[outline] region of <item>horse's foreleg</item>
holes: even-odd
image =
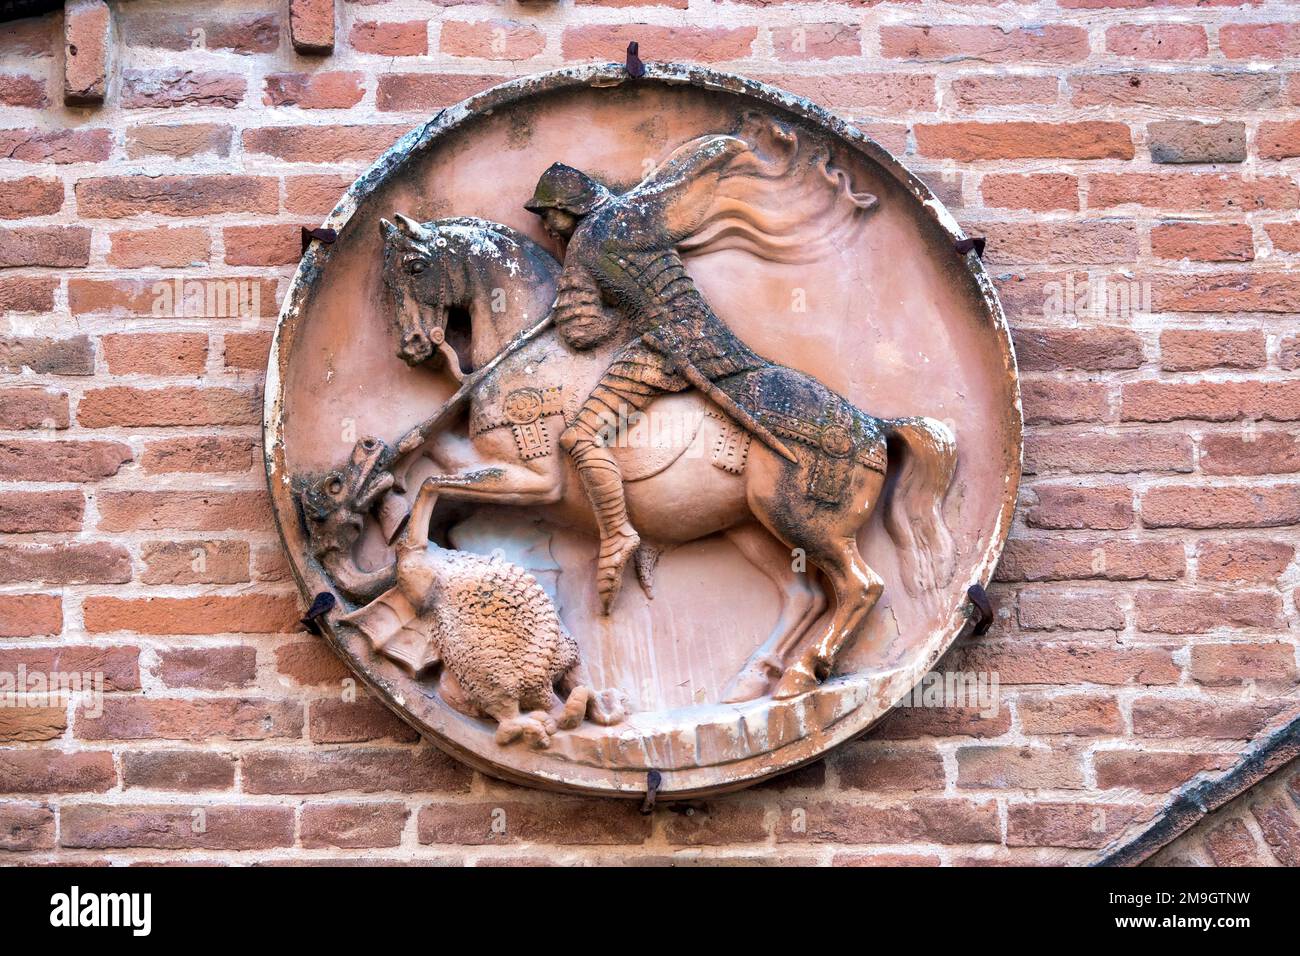
[[[472,440],[448,434],[442,437],[424,452],[425,462],[432,462],[440,471],[430,475],[444,498],[502,505],[538,505],[555,503],[563,494],[563,469],[556,453],[520,462],[512,441],[502,441],[496,433],[488,432]]]
[[[781,610],[777,621],[764,643],[755,651],[724,693],[723,702],[732,703],[755,699],[767,693],[771,685],[783,673],[786,656],[826,607],[826,598],[821,588],[811,579],[812,569],[797,570],[792,552],[760,525],[747,523],[726,531],[726,536],[749,561],[775,584],[781,594]]]

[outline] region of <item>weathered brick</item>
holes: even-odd
[[[1134,734],[1140,737],[1162,738],[1197,738],[1245,740],[1255,737],[1281,708],[1280,702],[1249,702],[1221,701],[1196,697],[1190,698],[1138,697],[1133,701],[1131,713]]]
[[[81,179],[75,185],[78,209],[82,215],[94,218],[124,218],[150,213],[167,216],[208,216],[223,213],[275,208],[278,202],[278,184],[275,178],[224,174],[181,176],[113,176]]]
[[[262,751],[246,754],[243,760],[243,788],[248,793],[312,794],[346,790],[411,792],[440,791],[463,793],[468,790],[472,774],[465,766],[425,744],[418,748],[367,748],[321,749],[309,751]]]
[[[57,267],[81,267],[88,264],[90,251],[90,229],[78,226],[35,226],[0,230],[0,268],[30,266]]]
[[[140,580],[147,584],[186,584],[207,583],[220,584],[243,583],[249,580],[250,547],[246,541],[210,541],[193,540],[189,541],[147,541],[141,548],[141,558],[146,566]]]
[[[1248,179],[1233,173],[1195,173],[1182,171],[1153,173],[1094,173],[1086,177],[1088,207],[1098,209],[1137,205],[1151,209],[1166,209],[1182,214],[1189,212],[1247,212],[1266,209],[1295,209],[1300,202],[1300,188],[1289,177],[1262,175]]]
[[[996,576],[1001,581],[1081,580],[1094,579],[1124,581],[1147,580],[1169,581],[1182,578],[1186,564],[1182,546],[1176,543],[1149,541],[1124,541],[1113,538],[1077,540],[1067,540],[1057,536],[1030,539],[1012,538],[1007,542]]]
[[[922,155],[949,158],[963,162],[985,160],[1051,158],[1076,159],[1132,159],[1134,154],[1131,132],[1126,124],[1101,121],[1084,121],[1068,123],[1022,122],[995,123],[961,122],[916,125],[915,133],[918,150]]]
[[[65,482],[88,482],[116,475],[122,466],[132,461],[133,455],[130,447],[120,442],[102,441],[0,441],[0,478],[10,480]]]
[[[64,9],[64,101],[69,104],[92,104],[102,102],[107,94],[113,49],[113,17],[104,0],[69,0]]]
[[[86,674],[96,675],[90,679],[92,684],[102,681],[104,691],[128,691],[140,689],[139,648],[130,646],[99,647],[70,644],[65,644],[52,647],[24,646],[0,649],[0,665],[11,674],[20,666],[32,673],[78,675],[84,686]],[[76,680],[70,677],[72,689],[76,690]]]
[[[367,742],[386,739],[402,742],[416,742],[420,735],[377,699],[369,697],[356,697],[352,699],[325,699],[312,701],[310,705],[310,734],[313,742],[323,744]]]
[[[838,57],[855,57],[860,55],[862,47],[860,28],[855,24],[835,22],[803,22],[791,27],[774,27],[770,33],[776,59],[793,62],[826,60]]]
[[[122,754],[122,786],[147,789],[186,792],[230,789],[234,785],[236,761],[234,755],[205,750],[162,750],[128,751]]]
[[[1033,735],[1046,735],[1109,736],[1123,734],[1124,728],[1116,697],[1091,694],[1024,694],[1017,698],[1017,711],[1025,733]]]
[[[1126,473],[1150,471],[1191,472],[1193,467],[1192,442],[1188,435],[1093,429],[1088,431],[1068,430],[1026,435],[1024,451],[1026,473],[1061,470],[1083,473]]]
[[[174,805],[144,806],[114,804],[92,805],[65,806],[61,812],[60,845],[69,848],[102,849],[142,847],[158,849],[178,849],[251,850],[290,846],[294,838],[294,811],[290,807],[217,804],[196,807]]]
[[[1045,846],[1093,849],[1103,847],[1131,823],[1143,817],[1146,812],[1137,807],[1121,804],[1089,803],[1014,803],[1008,806],[1007,846]]]
[[[1200,580],[1239,584],[1275,583],[1295,557],[1295,547],[1287,542],[1249,539],[1225,539],[1216,537],[1203,540],[1197,546],[1197,576]]]
[[[1081,789],[1083,785],[1083,772],[1080,753],[1068,747],[990,746],[981,745],[957,748],[956,755],[958,770],[957,787],[966,789],[1039,790]]]
[[[1280,102],[1280,79],[1274,72],[1210,70],[1190,72],[1081,72],[1068,77],[1073,106],[1108,106],[1199,107],[1208,102],[1213,102],[1218,110],[1241,110],[1264,109]]]
[[[232,265],[279,265],[296,264],[302,255],[301,236],[301,226],[296,224],[226,227],[223,231],[226,263]]]
[[[13,852],[29,852],[53,849],[55,839],[55,815],[51,808],[40,804],[6,801],[0,804],[0,851]]]
[[[409,811],[404,804],[393,802],[352,803],[310,803],[302,806],[300,827],[302,846],[312,849],[390,847],[399,845]]]
[[[1246,161],[1246,132],[1245,123],[1225,120],[1214,123],[1178,120],[1164,120],[1147,124],[1147,136],[1152,162],[1177,164],[1194,163],[1237,163]]]
[[[266,76],[264,102],[271,106],[295,106],[306,109],[346,109],[357,105],[364,96],[363,74],[356,71],[325,71],[314,73],[274,73]]]
[[[1249,226],[1242,224],[1162,223],[1151,228],[1152,255],[1166,259],[1189,259],[1197,261],[1251,261],[1254,257],[1253,235]]]
[[[62,629],[62,602],[59,595],[51,594],[0,594],[0,638],[44,636],[57,635]]]
[[[106,531],[154,530],[158,529],[204,531],[270,530],[273,526],[265,491],[254,492],[114,491],[99,493],[97,500],[100,516],[99,527]]]
[[[127,156],[134,159],[155,156],[188,157],[207,155],[226,157],[229,153],[234,131],[231,126],[214,123],[169,124],[151,124],[128,127],[126,139]]]
[[[46,88],[46,82],[43,78],[29,74],[13,73],[0,74],[0,104],[7,106],[27,108],[42,108],[49,104]]]
[[[1226,24],[1219,30],[1219,46],[1224,55],[1233,59],[1252,59],[1259,58],[1278,59],[1300,55],[1300,23],[1252,23],[1248,24]]]
[[[1184,371],[1201,370],[1218,367],[1243,368],[1259,368],[1267,362],[1266,344],[1263,333],[1257,330],[1223,331],[1192,329],[1166,329],[1160,333],[1161,367],[1169,371]]]
[[[93,633],[127,630],[148,634],[286,633],[297,630],[301,614],[295,597],[270,594],[251,594],[243,597],[216,596],[120,598],[103,596],[87,597],[84,606],[86,630]]]
[[[89,740],[141,740],[158,739],[200,741],[217,738],[235,740],[293,739],[301,737],[304,724],[302,704],[298,702],[250,698],[219,697],[180,699],[152,698],[111,698],[104,699],[102,716],[92,716],[83,710],[77,713],[75,732],[79,738]]]
[[[1080,206],[1078,177],[1068,174],[1044,173],[1040,174],[997,174],[985,176],[981,182],[981,193],[986,206],[1039,211],[1058,210],[1077,210]]]
[[[335,39],[335,19],[334,0],[290,0],[290,34],[294,48],[301,53],[327,53],[333,50]]]
[[[1075,422],[1104,420],[1108,415],[1109,402],[1107,389],[1103,384],[1093,381],[1064,381],[1026,377],[1021,382],[1021,395],[1026,424],[1058,424]]]
[[[1038,500],[1025,511],[1025,520],[1030,527],[1049,529],[1101,529],[1120,530],[1132,526],[1134,514],[1132,490],[1125,486],[1038,485],[1033,488]]]
[[[405,111],[420,112],[454,104],[506,79],[497,75],[422,73],[386,73],[377,79],[376,108],[381,111]]]
[[[1135,368],[1141,365],[1144,357],[1141,341],[1135,333],[1125,328],[1095,326],[1084,329],[1019,329],[1013,334],[1018,364],[1027,371],[1050,371],[1062,369],[1105,370]]]
[[[903,805],[875,806],[825,801],[781,808],[777,836],[778,842],[845,843],[876,843],[929,842],[945,844],[1000,842],[1001,836],[995,804],[961,799],[913,798]]]
[[[1123,385],[1121,415],[1124,420],[1154,422],[1196,419],[1209,421],[1258,420],[1291,421],[1300,419],[1300,382],[1244,380],[1236,381],[1203,380],[1188,382],[1144,381]]]
[[[385,56],[422,56],[428,53],[427,26],[424,20],[394,22],[357,21],[352,24],[349,35],[349,43],[357,52]]]
[[[121,104],[126,109],[165,108],[193,106],[235,108],[243,102],[246,91],[246,80],[241,74],[215,71],[198,71],[182,69],[124,71],[122,79]]]
[[[642,843],[650,834],[650,821],[632,802],[555,797],[545,805],[515,801],[496,801],[489,803],[435,803],[422,806],[417,819],[418,839],[423,844],[442,844],[478,845],[543,842],[564,845],[613,845]],[[504,816],[504,833],[492,824]]]
[[[1205,57],[1208,52],[1208,41],[1205,28],[1199,25],[1182,23],[1151,23],[1147,24],[1122,24],[1108,28],[1105,33],[1105,47],[1108,52],[1124,57],[1138,58],[1144,61],[1157,60],[1190,60]]]
[[[61,181],[32,176],[0,181],[0,219],[19,219],[53,214],[61,210],[64,200],[64,189]]]
[[[85,392],[77,408],[77,421],[86,428],[215,425],[253,425],[260,421],[260,396],[257,391],[222,388],[136,388],[124,386],[110,386]]]
[[[110,373],[114,375],[145,374],[150,375],[196,375],[202,373],[206,365],[208,338],[207,333],[107,334],[99,340]]]
[[[16,706],[8,705],[0,709],[0,742],[6,743],[47,741],[59,738],[64,734],[67,724],[66,706]]]
[[[0,129],[0,158],[8,158],[23,162],[61,164],[104,162],[109,158],[112,148],[111,133],[106,129]]]
[[[1001,684],[1033,684],[1054,686],[1070,683],[1163,685],[1177,683],[1181,673],[1169,649],[1149,647],[1135,648],[1068,643],[1026,646],[1023,641],[1008,645],[996,646],[986,645],[964,648],[958,655],[958,669],[998,673]]]
[[[1219,528],[1273,527],[1300,523],[1300,490],[1295,486],[1165,486],[1149,489],[1141,497],[1142,521],[1146,527],[1200,528],[1204,529]]]
[[[1250,805],[1251,813],[1257,823],[1274,858],[1285,867],[1300,867],[1300,824],[1293,809],[1280,797],[1254,801]]]
[[[1064,594],[1055,588],[1021,590],[1017,603],[1017,619],[1021,628],[1028,630],[1121,630],[1126,625],[1123,607],[1116,603],[1115,598],[1106,592],[1072,591]]]
[[[77,531],[81,529],[85,503],[84,495],[80,490],[25,492],[21,491],[0,493],[0,533],[15,534],[49,531]]]
[[[1186,783],[1201,772],[1225,768],[1233,762],[1235,756],[1227,754],[1163,752],[1139,750],[1103,750],[1094,754],[1094,764],[1098,789],[1135,789],[1145,793],[1168,794]]]
[[[541,53],[545,46],[545,37],[539,28],[531,24],[503,19],[469,21],[447,19],[443,21],[440,34],[440,49],[445,55],[495,60],[516,61],[529,59]]]
[[[307,685],[329,684],[338,687],[351,673],[336,654],[322,640],[309,640],[280,645],[275,650],[277,672],[300,684]]]
[[[89,792],[103,792],[117,785],[117,773],[114,767],[112,753],[105,751],[64,752],[44,749],[0,749],[0,793],[9,794],[25,793],[40,794]]]
[[[146,444],[140,460],[142,469],[151,474],[186,472],[197,473],[243,473],[253,468],[258,459],[259,444],[256,439],[236,436],[189,436],[152,441]]]
[[[836,753],[835,761],[842,785],[848,788],[874,791],[908,790],[912,791],[943,790],[945,783],[945,774],[942,757],[934,747],[901,746],[879,740],[869,740],[851,744]]]
[[[1265,643],[1198,644],[1191,648],[1190,671],[1193,681],[1208,686],[1236,685],[1248,681],[1289,686],[1298,681],[1295,656],[1295,645],[1278,641]]]
[[[1229,818],[1223,822],[1215,825],[1208,830],[1204,838],[1204,846],[1216,866],[1224,867],[1235,866],[1253,866],[1263,863],[1260,849],[1254,837],[1242,821],[1236,818]]]
[[[187,687],[214,690],[246,687],[256,679],[257,667],[256,648],[249,646],[230,646],[175,649],[160,652],[155,674],[169,687]]]
[[[0,337],[0,370],[17,374],[26,368],[38,374],[73,375],[91,375],[94,371],[94,352],[88,336],[81,335],[67,338],[19,337]]]
[[[162,267],[182,267],[204,262],[208,259],[210,247],[208,230],[198,227],[159,227],[136,230],[119,230],[110,234],[111,247],[105,259],[109,265],[127,268],[151,266]]]
[[[607,61],[621,57],[629,41],[638,40],[644,50],[655,50],[663,59],[710,63],[747,58],[758,33],[755,27],[715,28],[655,26],[643,24],[588,24],[565,28],[561,40],[561,55],[566,61],[583,60]]]

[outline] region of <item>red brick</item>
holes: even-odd
[[[1085,329],[1020,329],[1015,332],[1014,341],[1018,365],[1027,371],[1053,371],[1063,369],[1099,370],[1136,368],[1142,364],[1144,358],[1141,341],[1133,331],[1121,328],[1093,326]]]
[[[988,250],[983,258],[993,264],[1022,262],[1043,263],[1130,263],[1140,255],[1138,237],[1131,223],[1109,221],[1076,221],[1066,222],[989,223]]]
[[[205,155],[224,157],[229,155],[233,134],[233,128],[224,124],[208,123],[177,124],[176,125],[152,124],[129,127],[127,131],[127,156],[134,159],[154,156],[189,157]]]
[[[1168,486],[1152,488],[1141,495],[1142,522],[1146,527],[1201,528],[1231,528],[1272,527],[1300,523],[1300,491],[1294,486],[1243,485],[1239,486]]]
[[[1236,818],[1230,818],[1213,826],[1205,833],[1203,845],[1216,866],[1222,867],[1237,866],[1255,866],[1263,862],[1257,842],[1243,822]]]
[[[90,230],[84,227],[70,226],[36,226],[16,229],[0,229],[0,268],[26,266],[63,267],[80,267],[88,264],[90,249]]]
[[[227,333],[224,337],[224,349],[223,360],[226,367],[246,370],[265,371],[268,362],[271,340],[270,332],[250,332],[248,333]]]
[[[0,479],[36,481],[93,481],[117,474],[122,465],[133,461],[130,447],[119,442],[79,441],[0,441]]]
[[[1183,548],[1179,543],[1147,541],[1136,542],[1114,539],[1065,540],[1057,536],[1029,539],[1012,538],[1007,543],[995,578],[1001,581],[1083,580],[1090,579],[1115,580],[1177,580],[1184,575],[1185,563]]]
[[[1074,210],[1079,208],[1079,182],[1076,176],[1065,174],[1047,173],[1025,175],[1019,174],[988,175],[981,180],[981,195],[986,206],[1041,211],[1061,209]]]
[[[125,70],[122,77],[121,106],[128,109],[157,108],[170,108],[190,106],[234,108],[243,102],[246,91],[246,80],[241,74],[215,71],[197,71],[181,69],[151,71]]]
[[[1133,750],[1104,750],[1096,753],[1094,759],[1097,787],[1101,789],[1135,789],[1144,793],[1167,794],[1179,788],[1201,772],[1229,767],[1235,758],[1229,754],[1161,752]]]
[[[62,164],[103,162],[109,158],[112,148],[111,133],[106,129],[0,129],[0,158],[8,158],[24,162]]]
[[[1021,380],[1021,395],[1026,424],[1057,424],[1087,421],[1100,421],[1108,417],[1109,404],[1107,387],[1095,381],[1064,381],[1049,379],[1035,379],[1027,377]]]
[[[77,182],[75,189],[80,214],[92,218],[125,218],[151,213],[166,216],[207,216],[225,213],[276,208],[278,201],[278,182],[274,178],[223,174],[178,176],[117,176],[83,179]]]
[[[908,740],[927,737],[965,736],[987,738],[1000,736],[1010,730],[1010,713],[1000,707],[996,713],[986,713],[975,707],[946,706],[941,708],[921,707],[899,707],[890,712],[869,732],[873,740]]]
[[[219,850],[251,850],[290,846],[294,837],[294,811],[290,807],[216,804],[195,807],[174,805],[144,806],[107,804],[65,806],[61,812],[60,845],[67,848],[108,849],[143,847],[157,849],[177,849],[200,848]]]
[[[836,753],[836,764],[842,785],[847,788],[867,790],[875,792],[901,790],[907,791],[944,790],[945,774],[942,757],[934,747],[899,746],[879,740],[869,740],[850,744]]]
[[[245,687],[255,680],[257,671],[256,648],[249,646],[188,648],[159,652],[159,666],[154,672],[168,687],[188,687],[212,690],[219,690]]]
[[[1125,473],[1151,471],[1191,472],[1193,467],[1191,438],[1187,435],[1094,429],[1089,431],[1061,430],[1027,435],[1025,441],[1025,472],[1031,474],[1046,471],[1068,471],[1082,473]]]
[[[498,801],[490,803],[433,803],[421,808],[417,820],[419,842],[426,844],[443,843],[465,845],[480,845],[522,843],[550,843],[562,845],[614,845],[643,843],[650,833],[650,817],[640,814],[634,802],[554,797],[545,804],[514,801]],[[494,822],[499,827],[504,822],[504,833],[493,831]]]
[[[885,58],[945,62],[971,60],[994,63],[1046,62],[1077,62],[1087,58],[1089,49],[1087,31],[1081,27],[1060,25],[1006,28],[997,26],[945,25],[928,26],[911,25],[881,25],[880,30],[881,53]]]
[[[1178,260],[1184,258],[1199,261],[1251,261],[1254,257],[1253,239],[1250,227],[1246,225],[1223,225],[1192,223],[1165,223],[1154,226],[1151,233],[1152,253],[1161,258]]]
[[[61,210],[64,200],[64,189],[61,181],[36,177],[24,177],[0,181],[0,218],[16,219],[53,214]]]
[[[1100,121],[1084,121],[1071,123],[1024,122],[989,123],[961,122],[938,124],[916,124],[915,131],[918,151],[923,155],[949,158],[964,162],[1001,159],[1061,158],[1070,159],[1131,159],[1134,155],[1131,133],[1126,124]]]
[[[248,793],[311,794],[350,790],[369,792],[390,791],[403,793],[429,791],[468,792],[472,774],[465,766],[425,744],[417,748],[368,748],[322,749],[307,751],[262,751],[246,754],[243,759],[243,788]],[[548,803],[545,808],[548,818],[554,806]],[[557,819],[563,812],[555,807]]]
[[[1160,685],[1177,683],[1181,669],[1174,663],[1171,651],[1165,648],[1128,648],[1078,644],[1027,645],[1023,642],[1005,646],[970,646],[959,654],[960,669],[998,673],[1001,684],[1034,684],[1056,686],[1077,683],[1088,683],[1120,686],[1129,684]]]
[[[1187,382],[1143,381],[1123,386],[1121,416],[1124,420],[1155,422],[1195,419],[1210,421],[1259,420],[1291,421],[1300,419],[1300,382],[1243,380],[1237,381],[1217,381],[1204,380]]]
[[[1285,474],[1300,472],[1300,446],[1294,434],[1288,431],[1252,431],[1236,434],[1206,434],[1201,441],[1200,465],[1203,472],[1212,475],[1252,475]]]
[[[266,76],[264,103],[271,106],[295,106],[306,109],[346,109],[357,105],[364,96],[363,74],[355,71],[325,71],[316,73],[274,73]]]
[[[353,23],[349,35],[349,43],[357,52],[387,56],[422,56],[428,54],[427,29],[426,22],[422,20],[401,22],[358,21]]]
[[[216,425],[252,425],[261,422],[260,396],[257,392],[223,388],[135,388],[123,386],[111,386],[87,391],[77,407],[77,420],[84,428]]]
[[[53,849],[55,840],[55,818],[53,810],[46,806],[35,804],[7,801],[0,805],[0,851],[11,852],[27,852]]]
[[[1171,329],[1160,332],[1161,367],[1170,371],[1201,370],[1218,367],[1243,368],[1258,368],[1266,364],[1267,358],[1265,338],[1261,331],[1218,331],[1191,329]]]
[[[1152,161],[1156,163],[1233,163],[1244,162],[1246,158],[1246,131],[1244,123],[1224,121],[1213,123],[1177,120],[1150,122],[1147,127],[1148,143]]]
[[[83,605],[87,632],[98,633],[125,630],[151,634],[288,633],[297,629],[301,614],[295,597],[270,594],[250,594],[239,597],[220,596],[120,598],[103,596],[88,597]]]
[[[1274,858],[1285,867],[1300,867],[1300,825],[1294,812],[1282,798],[1272,798],[1251,802],[1250,809]]]
[[[129,552],[117,545],[104,542],[89,542],[25,547],[11,546],[0,548],[0,580],[23,580],[70,584],[91,583],[124,583],[131,580],[132,570]]]
[[[170,473],[241,473],[249,471],[257,462],[260,444],[256,439],[234,436],[189,436],[178,438],[156,440],[146,444],[140,462],[144,471],[151,474]]]
[[[51,430],[68,428],[70,420],[68,397],[65,393],[39,388],[16,388],[12,389],[0,389],[0,428],[11,430],[25,430],[36,429]],[[0,355],[4,346],[0,345]]]
[[[1251,702],[1219,701],[1197,697],[1191,698],[1138,697],[1133,702],[1131,711],[1133,731],[1136,736],[1165,739],[1174,738],[1194,738],[1248,740],[1258,735],[1282,706],[1276,702]]]
[[[1138,807],[1118,804],[1064,803],[1012,803],[1008,809],[1007,846],[1046,846],[1094,849],[1103,847],[1131,823],[1144,817],[1147,812]]]
[[[39,742],[52,740],[63,736],[67,725],[66,706],[19,706],[7,705],[0,709],[0,742],[10,743],[19,742]]]
[[[168,267],[183,267],[206,262],[209,256],[210,244],[208,230],[198,227],[158,227],[142,229],[116,231],[110,234],[111,247],[106,257],[108,265],[130,268],[147,266]]]
[[[1300,203],[1300,188],[1288,177],[1263,175],[1250,179],[1228,173],[1195,173],[1182,171],[1151,173],[1095,173],[1087,176],[1088,208],[1097,209],[1136,205],[1154,209],[1167,209],[1181,214],[1198,211],[1213,212],[1247,212],[1265,209],[1295,209]]]
[[[1219,29],[1219,46],[1224,55],[1231,59],[1281,59],[1300,55],[1300,23],[1272,23],[1268,24],[1226,24]]]
[[[339,686],[342,681],[351,677],[351,673],[335,653],[322,640],[308,640],[280,645],[275,650],[277,672],[302,685],[316,685],[325,684]]]
[[[82,711],[77,713],[76,733],[79,738],[93,740],[142,740],[157,739],[202,741],[217,738],[236,740],[260,740],[301,737],[303,727],[302,705],[298,702],[248,698],[220,697],[183,699],[110,697],[103,700],[103,716],[93,717]]]
[[[1059,695],[1027,694],[1017,698],[1017,709],[1024,732],[1031,735],[1058,735],[1065,734],[1090,737],[1119,735],[1125,732],[1116,697],[1090,694],[1063,694]]]
[[[221,584],[244,583],[249,581],[250,546],[246,541],[192,541],[149,541],[141,545],[141,558],[146,566],[140,580],[147,584],[187,584],[206,583]]]
[[[95,675],[93,681],[102,681],[104,691],[128,691],[141,689],[138,660],[140,649],[130,646],[98,647],[81,645],[63,644],[54,647],[24,646],[0,649],[0,661],[10,674],[21,666],[32,672],[55,674]]]
[[[305,804],[301,812],[301,845],[309,849],[391,847],[399,845],[409,812],[404,804],[393,802]]]
[[[758,805],[749,805],[732,802],[725,804],[705,804],[687,807],[666,817],[663,826],[664,836],[669,844],[684,846],[723,846],[741,843],[766,842],[768,830],[765,807]]]
[[[503,19],[468,21],[447,19],[442,22],[440,37],[440,49],[442,53],[451,56],[513,61],[529,59],[541,53],[545,46],[545,38],[541,31],[534,25]]]
[[[318,163],[369,162],[388,149],[402,135],[409,131],[403,126],[348,125],[313,125],[301,126],[266,127],[247,129],[241,134],[246,153],[268,155],[290,162]],[[275,208],[277,200],[273,199],[261,208]],[[257,209],[257,205],[249,204],[248,209]]]
[[[1083,788],[1083,771],[1079,752],[1058,746],[1046,747],[1012,746],[971,746],[956,749],[958,775],[957,784],[958,788],[975,789],[1054,790]]]
[[[323,216],[334,208],[353,181],[353,177],[330,174],[285,177],[285,209],[291,213],[309,213]]]
[[[206,333],[166,333],[162,334],[113,334],[103,336],[100,341],[109,372],[114,375],[144,374],[151,375],[196,375],[202,373],[206,365],[208,337]]]
[[[51,594],[0,594],[0,638],[43,636],[58,635],[62,629],[62,602],[59,595]]]
[[[327,53],[332,51],[335,41],[335,19],[334,0],[290,0],[290,33],[294,48],[301,53]]]
[[[1133,525],[1132,491],[1124,486],[1039,485],[1034,488],[1038,501],[1025,511],[1025,520],[1029,527],[1051,529],[1099,529],[1120,530]]]
[[[223,231],[226,263],[232,265],[279,265],[296,264],[302,255],[301,236],[302,226],[298,224],[226,227]]]
[[[268,531],[273,527],[265,492],[114,491],[100,493],[97,501],[100,514],[99,528],[106,531],[154,530],[233,531],[247,530]]]
[[[113,24],[111,11],[103,0],[69,0],[64,9],[64,101],[69,104],[91,104],[103,102],[107,92],[111,68]]]
[[[1119,56],[1136,58],[1145,61],[1158,60],[1189,60],[1205,57],[1208,53],[1208,40],[1204,26],[1181,23],[1152,23],[1148,24],[1124,24],[1107,28],[1105,35],[1105,50]]]
[[[843,843],[891,843],[919,842],[951,844],[1000,842],[1001,836],[995,803],[945,798],[912,798],[906,805],[865,806],[855,803],[823,802],[800,805],[789,804],[781,807],[777,835],[778,842]]]
[[[505,77],[495,75],[427,73],[385,73],[378,78],[376,106],[379,111],[426,111],[454,104],[501,82]]]
[[[9,534],[48,531],[77,531],[81,529],[85,503],[83,493],[77,489],[68,491],[14,492],[0,493],[0,532]]]
[[[310,732],[313,742],[323,744],[367,742],[388,739],[400,742],[417,742],[419,734],[378,700],[370,697],[357,697],[351,700],[325,699],[312,701],[310,708]]]
[[[1260,643],[1201,644],[1192,646],[1190,671],[1193,681],[1208,686],[1230,686],[1252,681],[1268,684],[1291,685],[1297,683],[1296,653],[1294,644],[1282,642]]]
[[[874,114],[894,115],[933,110],[936,104],[935,78],[927,74],[901,73],[836,73],[831,75],[821,74],[758,75],[756,79],[804,97],[825,106],[869,111]]]
[[[1228,593],[1180,590],[1138,591],[1135,602],[1139,631],[1182,634],[1204,632],[1224,627],[1247,628],[1277,628],[1281,622],[1281,601],[1277,593],[1264,591],[1239,591]]]
[[[791,27],[772,27],[771,37],[776,59],[791,62],[826,60],[838,57],[855,57],[861,55],[862,47],[860,28],[855,24],[830,22],[800,23]]]
[[[1234,273],[1190,273],[1164,276],[1154,283],[1153,296],[1156,311],[1212,312],[1217,313],[1237,311],[1279,313],[1300,312],[1300,278],[1289,272],[1238,272]]]
[[[975,110],[985,107],[1032,104],[1039,105],[1055,104],[1059,96],[1058,81],[1055,77],[976,75],[954,79],[951,88],[956,105],[963,110]]]
[[[9,73],[11,74],[0,74],[0,105],[30,108],[41,108],[50,104],[46,91],[46,83],[44,79],[33,75]]]
[[[682,60],[705,63],[743,59],[749,57],[758,32],[755,27],[711,28],[655,26],[643,24],[590,24],[565,28],[562,37],[562,56],[565,61],[584,60],[608,61],[621,58],[629,41],[638,40],[643,50],[656,50],[656,57],[665,60]]]
[[[58,284],[58,278],[49,276],[30,276],[26,277],[0,277],[0,309],[9,312],[31,313],[52,311],[54,291]],[[3,355],[3,346],[0,346],[0,355]]]
[[[1292,222],[1290,223],[1275,223],[1265,224],[1265,231],[1275,250],[1283,253],[1292,254],[1300,252],[1300,222]],[[1291,341],[1295,341],[1293,337]]]
[[[1056,589],[1027,589],[1020,592],[1018,603],[1017,619],[1021,628],[1028,630],[1122,630],[1126,624],[1123,609],[1109,592],[1074,591],[1063,593]]]
[[[187,792],[230,789],[234,786],[236,760],[233,755],[203,750],[126,751],[122,756],[122,781],[124,787]]]
[[[1275,73],[1243,70],[1238,71],[1218,70],[1187,72],[1111,72],[1074,74],[1067,80],[1072,91],[1071,102],[1076,106],[1108,106],[1199,107],[1206,103],[1214,103],[1219,110],[1255,110],[1277,105],[1280,99],[1280,79]]]
[[[1216,537],[1202,540],[1197,547],[1197,576],[1199,580],[1241,584],[1275,583],[1295,557],[1295,547],[1287,542],[1250,539],[1225,539]]]
[[[278,49],[280,37],[280,19],[274,15],[238,15],[231,17],[214,18],[206,14],[190,15],[181,10],[168,10],[166,17],[149,10],[134,10],[128,5],[119,12],[123,22],[126,42],[133,46],[151,47],[179,52],[190,51],[199,43],[207,50],[232,52],[240,54],[271,53]]]
[[[39,749],[0,749],[0,793],[10,794],[21,793],[45,794],[54,793],[101,792],[113,788],[118,782],[112,754],[106,751],[83,751],[72,753]]]

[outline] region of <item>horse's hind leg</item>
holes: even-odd
[[[755,523],[746,523],[729,530],[726,536],[750,562],[772,580],[781,593],[781,610],[777,621],[766,640],[754,653],[724,692],[723,703],[734,703],[755,699],[767,693],[773,682],[782,675],[787,654],[825,609],[827,599],[820,586],[812,578],[812,569],[798,571],[794,569],[794,557],[791,550],[765,529]]]
[[[883,592],[883,581],[862,559],[854,537],[839,538],[810,558],[822,569],[829,579],[836,598],[836,609],[828,628],[803,648],[798,658],[786,670],[772,694],[777,699],[789,698],[812,690],[829,677],[836,658],[843,646],[854,634]]]

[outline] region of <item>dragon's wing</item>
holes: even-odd
[[[395,587],[385,592],[363,607],[339,619],[357,628],[367,637],[376,651],[404,665],[416,676],[426,668],[441,662],[433,634],[433,622],[422,618],[415,607],[399,588]]]

